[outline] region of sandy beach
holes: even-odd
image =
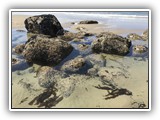
[[[108,32],[112,32],[116,34],[123,34],[135,32],[137,33],[141,33],[145,30],[143,29],[123,29],[125,28],[117,29],[109,28],[109,26],[102,24],[93,24],[91,25],[87,24],[89,25],[77,24],[73,25],[70,23],[65,23],[61,25],[65,28],[69,28],[74,31],[77,31],[77,28],[85,28],[82,30],[90,33],[95,33]],[[24,20],[29,17],[30,17],[32,16],[24,15],[13,15],[12,18],[12,28],[15,29],[25,29],[25,27]]]
[[[56,94],[64,97],[58,101],[56,105],[51,107],[52,108],[113,108],[138,108],[136,109],[144,108],[148,108],[148,93],[149,89],[148,82],[148,57],[125,56],[121,56],[101,53],[97,54],[92,53],[87,55],[82,52],[82,55],[84,55],[85,60],[90,61],[93,65],[98,71],[98,76],[94,76],[86,74],[69,74],[69,76],[65,78],[61,78],[61,74],[56,76],[59,77],[58,87],[60,88]],[[45,108],[45,106],[38,107],[38,103],[30,104],[35,98],[43,93],[46,89],[42,87],[38,84],[37,71],[41,66],[34,64],[32,66],[21,69],[23,67],[18,67],[18,65],[12,67],[15,69],[12,69],[12,108]],[[126,35],[130,33],[137,33],[137,34],[141,33],[146,30],[142,28],[138,29],[134,28],[133,29],[129,28],[130,29],[124,28],[120,29],[110,28],[110,25],[98,24],[72,24],[69,22],[65,23],[62,23],[62,27],[68,30],[76,32],[83,32],[92,33],[97,35],[103,32],[112,32],[116,34],[122,35]],[[24,20],[30,16],[27,15],[12,15],[12,29],[17,30],[24,30],[26,31],[23,35],[23,38],[26,38],[27,30],[25,29]],[[101,83],[108,82],[116,88],[115,93],[117,95],[106,98],[108,94],[110,90],[98,89],[98,86],[104,86],[106,85]],[[111,80],[106,82],[102,75],[106,75],[105,71],[109,72],[111,76]],[[126,91],[132,94],[124,94],[116,93],[117,91],[122,89],[128,90]],[[16,57],[19,56],[14,53],[13,52],[12,57]],[[74,42],[74,46],[76,50],[80,49],[76,46]],[[99,65],[106,61],[105,65],[101,66]],[[147,44],[147,41],[142,41],[146,44]],[[25,61],[23,58],[20,60]]]

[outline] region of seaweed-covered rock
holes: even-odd
[[[83,32],[74,33],[70,32],[65,32],[64,35],[60,36],[57,37],[66,41],[70,41],[76,38],[78,39],[82,39],[87,36],[91,36],[94,34]]]
[[[83,20],[85,21],[80,21],[79,24],[98,24],[98,21],[90,20]]]
[[[85,59],[80,56],[77,57],[67,62],[62,66],[61,70],[65,71],[66,72],[77,72],[81,70],[86,64],[86,63]]]
[[[23,52],[25,45],[26,44],[19,44],[21,45],[17,45],[13,50],[15,53],[20,54]]]
[[[39,34],[51,35],[52,36],[63,35],[63,31],[64,31],[60,23],[57,18],[53,15],[47,14],[49,15],[41,15],[33,16],[28,18],[24,21],[25,25],[26,28],[28,32]]]
[[[111,54],[124,55],[128,54],[129,53],[129,49],[131,45],[131,43],[128,39],[118,35],[111,33],[106,33],[104,34],[103,34],[96,39],[96,40],[92,42],[92,48],[93,52],[99,53],[100,52]]]
[[[33,36],[35,37],[31,37],[26,43],[23,53],[24,58],[29,62],[31,62],[43,65],[55,65],[59,63],[72,52],[73,48],[71,45],[64,41],[60,39],[54,38],[47,38],[39,36]]]
[[[143,37],[135,33],[131,33],[127,35],[127,38],[131,40],[143,40]]]
[[[148,29],[146,30],[142,33],[142,36],[144,40],[148,40]]]
[[[148,51],[148,48],[146,46],[140,45],[135,45],[137,46],[133,46],[133,52],[138,53],[143,53]]]

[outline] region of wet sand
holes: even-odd
[[[106,69],[116,74],[113,77],[113,81],[110,82],[113,83],[119,88],[125,88],[133,93],[130,95],[118,95],[117,97],[105,100],[106,95],[108,94],[107,90],[98,89],[94,86],[102,85],[102,81],[103,81],[100,77],[90,76],[83,74],[73,74],[68,77],[61,80],[60,81],[64,82],[64,87],[67,87],[67,93],[68,95],[64,96],[62,100],[56,104],[53,108],[138,108],[142,107],[147,108],[148,106],[148,59],[146,58],[142,59],[141,57],[133,57],[127,56],[123,57],[114,55],[110,55],[104,54],[106,61],[106,65],[98,68],[100,72],[100,70]],[[35,104],[29,106],[29,104],[33,99],[39,95],[44,92],[45,88],[39,86],[35,68],[33,66],[23,70],[17,70],[12,73],[12,108],[36,108],[39,106]],[[80,31],[76,28],[83,28],[82,31],[93,33],[107,32],[112,30],[101,24],[89,25],[75,25],[67,23],[68,24],[62,24],[63,28],[68,28],[74,31]],[[13,16],[12,23],[12,27],[16,29],[24,29],[24,25],[23,20],[30,16]],[[95,66],[99,66],[99,62],[102,62],[101,58],[101,54],[91,54],[85,57],[85,59],[92,59]],[[134,30],[129,31],[121,29],[123,30],[113,30],[112,32],[119,34],[123,34],[133,32],[131,31],[137,32],[141,32],[141,30],[138,31]]]

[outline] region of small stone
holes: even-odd
[[[136,53],[142,53],[147,52],[148,48],[146,46],[140,45],[135,45],[137,46],[133,46],[133,51]]]
[[[81,51],[88,49],[89,46],[85,44],[79,44],[78,47]]]
[[[13,50],[15,53],[20,54],[23,52],[25,45],[26,44],[19,44],[21,45],[17,45]]]

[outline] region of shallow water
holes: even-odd
[[[80,55],[80,56],[85,57],[91,54],[92,54],[91,46],[92,40],[93,42],[96,38],[96,36],[88,36],[90,37],[86,37],[80,41],[70,41],[69,44],[71,44],[74,48],[70,55],[65,58],[61,63],[54,67],[57,69],[61,69],[60,68],[65,62],[70,60]],[[24,43],[27,41],[27,34],[26,30],[25,32],[20,32],[16,30],[18,29],[13,29],[12,32],[12,50],[16,45]],[[138,54],[134,54],[132,50],[132,47],[135,45],[144,45],[148,47],[148,41],[138,40],[133,40],[132,42],[132,46],[130,48],[130,53],[127,55],[125,56],[131,57],[135,57],[148,58],[148,51],[144,53]],[[16,53],[12,52],[12,56],[13,58],[17,58],[21,60],[22,61],[18,64],[13,66],[12,69],[14,71],[19,70],[23,70],[31,66],[32,65],[30,65],[26,62],[25,61],[22,55],[17,55]],[[89,47],[88,48],[84,50],[80,50],[78,47],[78,45],[79,45],[82,44],[89,45]],[[124,37],[125,37],[128,35],[124,34],[120,34]],[[90,61],[88,60],[86,59],[86,61]],[[122,58],[121,56],[118,57]]]

